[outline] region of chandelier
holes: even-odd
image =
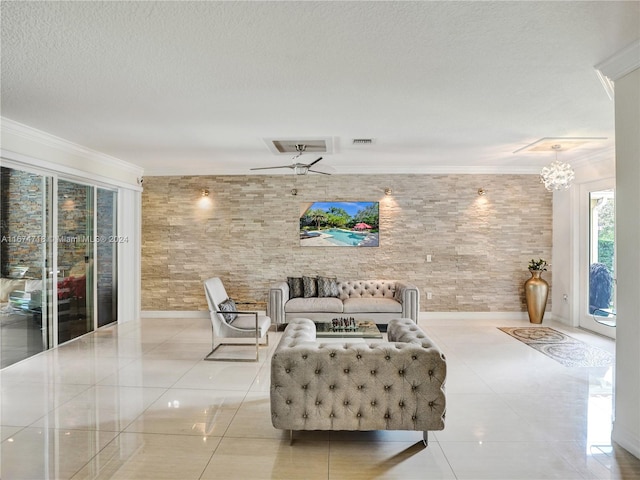
[[[556,159],[550,165],[543,168],[540,174],[540,180],[548,191],[560,190],[569,188],[575,177],[575,172],[569,164],[558,161],[557,156],[557,152],[561,149],[561,145],[554,145],[551,147],[556,153]]]

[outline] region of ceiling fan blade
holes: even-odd
[[[284,166],[281,166],[265,167],[250,168],[250,170],[259,170],[272,169],[289,168],[293,168],[292,166],[288,165]]]
[[[310,167],[314,165],[319,162],[319,161],[323,159],[323,157],[319,157],[318,159],[307,165],[307,167]]]
[[[330,173],[322,172],[323,171],[318,171],[309,169],[308,172],[317,173],[327,175],[331,175]]]

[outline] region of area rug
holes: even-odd
[[[498,327],[499,329],[520,341],[541,352],[565,366],[570,367],[604,367],[613,365],[613,355],[604,350],[584,343],[554,329],[546,327]]]

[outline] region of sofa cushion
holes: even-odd
[[[304,297],[307,298],[313,297],[317,297],[317,279],[314,277],[303,276]]]
[[[289,288],[289,298],[296,298],[304,296],[304,292],[303,281],[302,277],[287,277],[287,281]]]
[[[365,298],[378,297],[393,299],[395,292],[395,281],[379,280],[367,280],[365,281],[343,281],[338,284],[339,290],[339,298],[343,299],[350,298]]]
[[[314,297],[310,298],[294,298],[288,301],[285,306],[285,312],[290,313],[326,312],[331,313],[343,313],[343,302],[337,298],[331,297]]]
[[[335,277],[326,277],[318,276],[317,281],[318,297],[338,297],[339,295],[337,280]]]
[[[369,297],[371,298],[348,298],[343,301],[343,313],[402,313],[402,305],[393,299],[387,298]]]

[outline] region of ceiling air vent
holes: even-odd
[[[366,144],[371,144],[373,143],[373,139],[369,138],[356,138],[351,142],[355,145]]]
[[[283,154],[287,155],[292,154],[297,154],[299,151],[299,145],[304,145],[304,153],[321,154],[329,154],[333,153],[333,141],[331,137],[315,137],[309,138],[302,137],[300,138],[265,138],[263,139],[271,152],[277,155]]]

